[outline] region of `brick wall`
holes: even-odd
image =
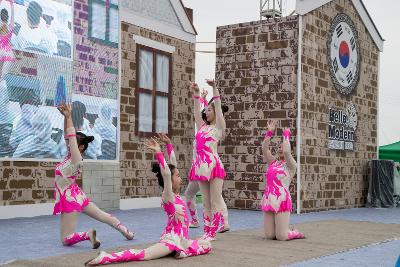
[[[153,197],[160,196],[160,189],[156,178],[151,171],[151,164],[154,160],[153,155],[150,151],[145,150],[143,144],[144,138],[138,137],[135,133],[135,116],[136,112],[135,101],[136,71],[137,66],[136,61],[136,44],[133,39],[132,35],[139,35],[146,38],[175,47],[176,51],[172,55],[172,116],[171,121],[172,130],[171,134],[177,157],[178,165],[182,178],[186,178],[191,164],[192,154],[192,143],[194,136],[194,123],[191,94],[189,89],[190,81],[194,81],[195,45],[190,43],[157,33],[123,22],[121,30],[122,67],[120,108],[121,112],[121,149],[120,156],[121,178],[121,198]]]
[[[0,161],[0,205],[10,205],[27,204],[44,203],[53,200],[54,180],[54,170],[55,164],[43,162],[28,162],[16,161],[14,162]]]
[[[298,39],[298,20],[296,16],[279,19],[259,22],[260,21],[217,27],[217,51],[216,76],[222,97],[222,102],[228,105],[230,110],[226,115],[227,131],[227,136],[220,149],[222,160],[227,172],[223,195],[229,207],[251,209],[258,209],[264,188],[264,174],[266,170],[266,165],[262,158],[261,144],[268,119],[277,119],[279,129],[277,133],[280,138],[282,127],[291,127],[293,131],[293,141],[296,135],[297,101],[297,61]],[[294,177],[290,188],[295,208],[296,206],[296,177]],[[275,137],[272,144],[274,150],[281,139]]]
[[[118,162],[114,163],[85,163],[83,168],[82,179],[82,188],[87,196],[98,206],[105,209],[118,209],[120,206],[120,190],[121,186],[120,181],[120,167]]]
[[[312,211],[341,208],[359,207],[365,205],[367,190],[367,160],[376,157],[377,141],[377,119],[378,69],[379,53],[357,12],[351,2],[347,0],[335,0],[304,16],[303,23],[302,71],[301,134],[301,185],[302,211]],[[358,42],[360,46],[361,58],[361,64],[360,79],[358,85],[350,96],[344,97],[335,90],[328,70],[326,49],[327,35],[332,21],[336,14],[343,12],[350,16],[354,23],[358,32]],[[358,115],[358,126],[356,132],[355,150],[346,152],[327,149],[328,125],[328,111],[329,107],[345,109],[350,100],[355,104]]]

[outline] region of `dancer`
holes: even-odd
[[[13,0],[8,0],[10,4],[11,14],[10,23],[8,24],[9,15],[7,9],[2,9],[0,12],[0,20],[1,18],[0,27],[0,63],[2,63],[2,69],[0,73],[0,82],[4,80],[7,73],[8,73],[11,66],[11,63],[15,61],[14,53],[13,53],[11,45],[11,40],[14,28],[14,4]],[[0,3],[4,0],[0,0]]]
[[[199,221],[196,206],[196,194],[201,190],[197,181],[190,181],[190,179],[188,179],[188,185],[185,191],[185,196],[186,204],[189,210],[190,218],[191,218],[189,226],[191,228],[200,228]],[[207,94],[208,94],[207,90],[203,90],[199,99],[200,103],[200,109],[204,110],[208,106],[208,102],[206,99]]]
[[[268,167],[265,175],[266,177],[266,184],[261,204],[261,208],[264,214],[264,228],[266,239],[276,239],[282,241],[305,238],[305,236],[297,230],[289,230],[289,221],[290,213],[292,210],[292,203],[289,188],[292,179],[296,172],[296,163],[291,153],[290,134],[290,128],[285,128],[283,132],[283,140],[278,149],[278,158],[275,158],[272,154],[269,147],[271,138],[274,134],[276,126],[276,121],[270,121],[267,126],[268,126],[262,146],[263,155]]]
[[[179,196],[181,181],[173,148],[168,137],[164,135],[159,137],[166,143],[170,164],[166,163],[159,144],[153,139],[149,139],[145,144],[146,147],[154,151],[158,163],[153,164],[152,172],[156,173],[159,184],[163,189],[162,196],[162,207],[168,218],[167,225],[163,232],[159,242],[154,245],[142,250],[130,249],[118,252],[109,253],[101,251],[97,257],[85,263],[85,265],[90,266],[102,265],[121,262],[150,260],[164,257],[176,252],[175,258],[183,258],[205,254],[211,251],[211,245],[208,241],[202,240],[193,240],[189,239],[189,219],[187,215],[185,205],[183,201]]]
[[[223,182],[225,175],[225,170],[217,152],[218,142],[223,139],[226,126],[221,106],[221,101],[219,93],[214,80],[205,80],[213,89],[213,102],[206,108],[205,112],[206,122],[202,120],[200,105],[200,91],[198,85],[195,83],[192,84],[192,89],[194,93],[194,103],[195,107],[194,112],[195,121],[197,130],[194,144],[193,161],[189,176],[189,181],[198,181],[203,199],[203,207],[204,233],[201,239],[212,241],[215,237],[223,217],[224,201],[222,195]]]
[[[119,220],[111,215],[101,210],[87,198],[85,194],[76,183],[76,177],[80,174],[82,166],[82,155],[94,138],[79,132],[75,132],[71,116],[72,109],[71,105],[62,104],[57,108],[64,117],[64,129],[67,148],[67,155],[63,161],[56,166],[55,175],[55,203],[53,215],[61,214],[61,219],[60,223],[62,244],[66,246],[70,246],[82,241],[90,240],[93,248],[98,248],[100,243],[96,236],[96,230],[92,229],[86,232],[75,232],[75,227],[80,213],[83,212],[89,216],[99,221],[107,224],[120,232],[123,236],[129,240],[133,239],[134,233],[129,231],[125,226],[121,224]]]
[[[185,197],[186,203],[190,213],[191,221],[189,227],[192,228],[196,228],[200,227],[197,213],[196,204],[196,194],[200,191],[200,187],[198,181],[191,181],[189,178],[189,182],[185,192]],[[220,226],[217,233],[223,233],[229,231],[230,227],[228,221],[228,212],[227,207],[225,201],[223,203],[223,208]],[[207,94],[208,94],[207,90],[203,89],[199,100],[200,102],[200,107],[203,111],[201,112],[204,123],[207,123],[207,120],[205,112],[205,108],[207,108],[209,104],[206,99]],[[227,106],[222,106],[223,113],[227,112],[228,109]],[[213,99],[211,99],[210,104],[212,103]]]

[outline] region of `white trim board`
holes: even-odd
[[[38,204],[16,205],[0,206],[0,219],[24,218],[28,218],[53,214],[54,203],[42,203]],[[154,197],[150,198],[143,198],[121,199],[120,202],[120,210],[140,209],[153,208],[159,208],[161,205],[161,197]]]
[[[152,197],[150,198],[141,198],[121,199],[120,202],[120,209],[123,210],[137,209],[154,208],[159,208],[161,205],[161,197]]]
[[[0,206],[0,219],[4,219],[33,217],[47,215],[52,215],[53,213],[54,203],[41,203],[39,204],[16,205],[2,206]]]
[[[196,32],[188,17],[188,16],[184,7],[182,4],[181,0],[170,0],[170,2],[174,9],[178,18],[184,30],[185,31],[192,34],[196,34]]]
[[[348,0],[352,2],[356,10],[361,18],[371,37],[378,48],[380,52],[383,52],[383,44],[384,40],[380,34],[377,28],[369,14],[365,6],[361,0]],[[296,0],[296,13],[300,15],[304,15],[330,2],[334,0]]]
[[[133,39],[136,43],[159,50],[169,53],[174,53],[176,49],[174,46],[172,46],[159,42],[137,35],[133,35]]]
[[[297,64],[298,62],[297,69],[297,126],[296,149],[297,171],[297,178],[296,185],[297,183],[296,201],[297,207],[296,205],[297,214],[301,214],[301,136],[302,138],[301,131],[301,122],[302,116],[301,112],[301,108],[302,78],[302,55],[303,53],[302,48],[303,42],[302,44],[303,32],[302,30],[303,26],[303,16],[299,15],[298,27],[299,29],[298,55]]]
[[[170,26],[164,23],[146,18],[137,15],[125,10],[120,10],[120,17],[122,21],[144,28],[169,36],[185,41],[192,43],[196,43],[196,35]]]

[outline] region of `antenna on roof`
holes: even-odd
[[[268,19],[271,18],[282,17],[283,11],[282,0],[260,0],[260,20],[264,19],[262,18],[264,17]]]

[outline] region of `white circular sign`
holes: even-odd
[[[336,89],[341,93],[345,95],[349,95],[357,85],[360,73],[360,54],[357,36],[357,32],[350,17],[342,13],[336,16],[333,21],[328,36],[327,46],[328,56],[328,60],[330,71],[330,75]]]

